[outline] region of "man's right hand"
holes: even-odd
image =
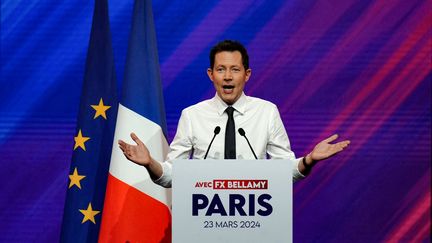
[[[137,164],[148,167],[152,162],[153,161],[150,155],[149,151],[142,141],[137,137],[135,133],[131,133],[131,137],[137,145],[128,144],[122,140],[119,140],[118,143],[120,148],[123,152],[127,159]]]

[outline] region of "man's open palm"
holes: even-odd
[[[334,141],[339,137],[337,136],[339,135],[335,134],[317,144],[313,150],[310,155],[311,155],[312,160],[317,161],[325,159],[330,157],[338,153],[348,146],[350,144],[350,140],[346,140],[333,144],[330,143]]]
[[[149,151],[142,141],[137,137],[135,133],[131,133],[131,138],[135,141],[136,145],[129,144],[120,139],[118,142],[119,146],[123,153],[126,157],[129,160],[140,165],[146,166],[150,164],[151,160],[151,157]]]

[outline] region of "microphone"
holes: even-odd
[[[214,135],[209,145],[204,158],[205,160],[207,156],[211,146],[216,136],[217,135],[218,135],[221,129],[219,126],[216,126],[214,130]]]
[[[241,136],[243,136],[246,140],[256,160],[257,159],[258,159],[248,139],[245,134],[245,133],[244,129],[240,128],[239,127],[238,132],[239,132]]]

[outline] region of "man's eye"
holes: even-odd
[[[219,72],[224,72],[226,70],[222,68],[217,68],[216,71]]]
[[[232,73],[233,72],[237,73],[240,72],[240,69],[236,68],[232,69]]]

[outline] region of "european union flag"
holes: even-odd
[[[68,188],[62,225],[61,242],[97,242],[100,226],[110,160],[118,105],[116,87],[116,80],[109,23],[108,8],[107,0],[96,0],[89,46],[87,56],[83,87],[80,105],[70,170]]]

